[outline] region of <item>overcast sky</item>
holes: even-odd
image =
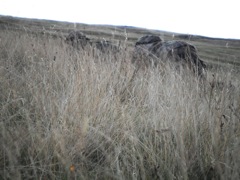
[[[41,0],[0,0],[0,15],[8,15],[22,17],[46,19],[94,24],[124,25],[142,27],[152,29],[164,30],[173,32],[182,33],[201,35],[212,37],[231,38],[240,39],[240,27],[239,23],[240,13],[239,6],[240,0],[157,0],[121,0],[117,1],[111,0]]]

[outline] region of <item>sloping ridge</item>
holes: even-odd
[[[141,28],[130,26],[124,26],[102,25],[93,25],[80,23],[76,23],[57,21],[49,20],[33,19],[23,18],[8,16],[4,16],[0,15],[0,30],[5,30],[26,31],[29,33],[46,33],[56,37],[62,37],[66,35],[69,31],[74,30],[78,30],[91,37],[102,39],[103,38],[107,40],[116,41],[126,41],[131,47],[136,42],[138,38],[144,35],[150,34],[157,35],[161,36],[166,41],[174,39],[175,40],[182,40],[190,43],[197,47],[200,55],[204,60],[211,64],[226,64],[224,63],[240,66],[240,40],[234,39],[212,38],[203,36],[186,34],[182,34],[158,30],[154,30]]]

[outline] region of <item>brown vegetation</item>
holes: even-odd
[[[0,29],[0,179],[240,179],[240,125],[240,90],[239,71],[237,67],[225,65],[208,69],[206,81],[200,86],[197,78],[189,75],[188,70],[177,74],[169,61],[164,67],[164,73],[159,73],[160,67],[145,70],[135,74],[135,66],[131,64],[131,47],[117,54],[113,61],[113,53],[104,54],[99,52],[93,52],[91,47],[86,47],[85,51],[79,51],[65,43],[65,40],[47,33],[33,33],[17,30],[7,29]]]

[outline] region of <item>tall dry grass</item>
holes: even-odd
[[[207,81],[201,82],[189,72],[185,71],[179,73],[174,71],[170,64],[154,69],[140,70],[134,75],[135,69],[131,62],[131,53],[127,49],[115,55],[111,53],[104,54],[90,48],[83,51],[76,51],[67,45],[60,39],[54,39],[45,35],[38,35],[6,31],[0,31],[0,38],[0,172],[0,179],[167,179],[240,179],[240,87],[238,76],[234,69],[218,69],[214,74],[207,72]]]

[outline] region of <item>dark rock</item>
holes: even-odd
[[[78,31],[71,31],[66,38],[66,42],[77,48],[81,47],[84,48],[90,41],[90,39],[85,36],[82,32]]]
[[[186,42],[182,41],[169,41],[165,42],[158,36],[151,35],[147,35],[142,37],[136,42],[135,47],[133,59],[133,63],[137,63],[139,65],[143,64],[148,66],[151,65],[155,66],[159,64],[160,60],[162,62],[169,60],[183,64],[188,65],[194,72],[200,76],[202,76],[204,71],[204,68],[206,68],[206,64],[200,59],[197,53],[197,49],[192,45]]]
[[[141,45],[152,44],[164,41],[158,36],[151,35],[147,35],[142,37],[136,42],[136,46]]]
[[[106,53],[111,51],[115,52],[119,52],[119,47],[113,44],[112,42],[104,40],[94,40],[90,39],[83,34],[82,32],[78,31],[71,31],[66,38],[66,42],[74,47],[78,49],[83,49],[88,45],[90,45],[90,47],[98,49],[101,52]]]

